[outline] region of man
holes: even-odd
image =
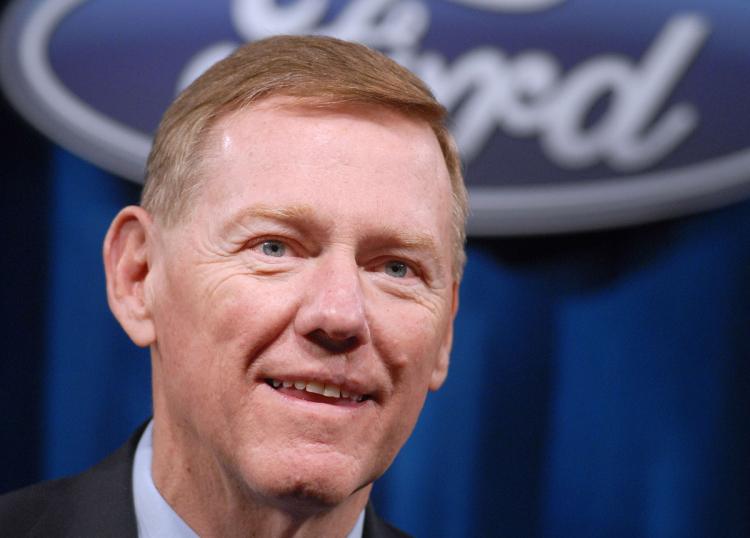
[[[385,471],[413,429],[428,390],[437,390],[446,378],[462,268],[466,198],[456,149],[443,123],[445,111],[416,77],[389,59],[362,46],[322,37],[275,37],[246,46],[213,67],[180,95],[164,116],[151,151],[141,207],[126,207],[115,217],[104,243],[109,306],[133,342],[151,349],[154,413],[152,422],[115,455],[81,476],[25,489],[0,499],[0,529],[3,534],[42,536],[402,536],[377,518],[367,502],[373,481]]]

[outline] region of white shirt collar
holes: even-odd
[[[188,526],[164,499],[155,486],[151,474],[151,467],[153,447],[152,443],[153,437],[152,430],[153,422],[149,422],[136,448],[133,467],[133,493],[138,532],[139,538],[198,538],[197,534]],[[364,509],[360,514],[353,528],[346,538],[362,538],[364,523]]]

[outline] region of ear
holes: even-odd
[[[155,331],[145,292],[145,282],[150,270],[149,249],[150,233],[152,222],[150,215],[142,208],[137,206],[128,206],[120,211],[111,224],[104,241],[103,252],[109,307],[120,324],[136,345],[143,347],[149,346],[155,340]]]
[[[452,292],[451,317],[442,343],[440,348],[438,357],[430,379],[429,388],[432,392],[438,390],[443,384],[447,376],[450,359],[450,354],[452,346],[454,320],[458,309],[459,301],[459,293],[458,295],[459,286],[457,282],[454,282]]]

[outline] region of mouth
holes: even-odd
[[[317,381],[299,380],[284,380],[268,378],[265,380],[266,384],[275,390],[289,397],[300,399],[313,402],[340,405],[358,405],[372,398],[368,395],[351,392],[341,386],[332,384],[325,384]]]

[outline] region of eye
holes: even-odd
[[[385,267],[385,273],[392,277],[399,278],[403,278],[407,276],[409,268],[404,262],[393,260],[386,262]]]
[[[261,250],[265,255],[275,257],[282,257],[285,255],[287,248],[285,244],[279,241],[275,240],[265,240],[261,245]]]

